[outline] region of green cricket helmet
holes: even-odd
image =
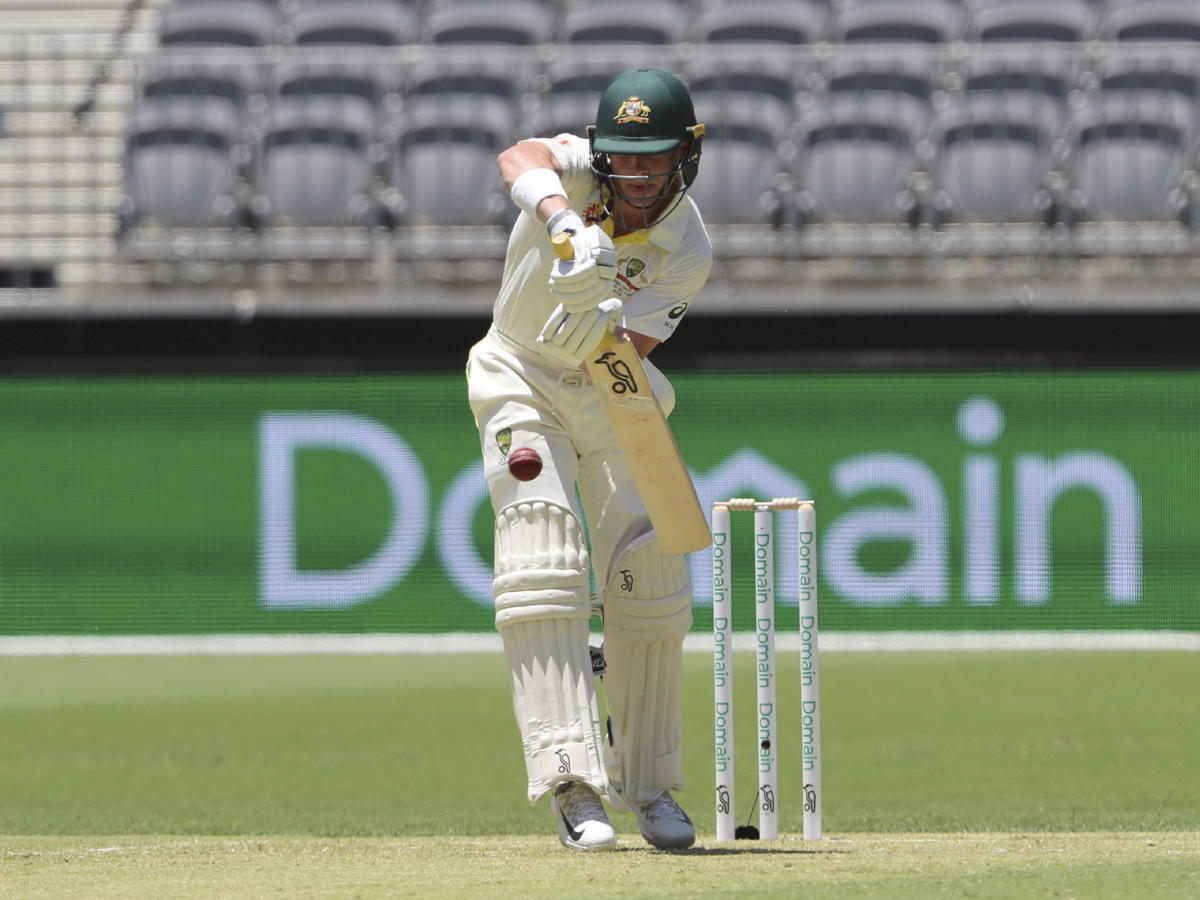
[[[616,77],[604,91],[599,104],[596,123],[587,129],[590,142],[592,172],[600,184],[606,208],[611,215],[612,200],[616,192],[616,181],[644,176],[613,176],[609,157],[621,154],[656,155],[686,144],[687,149],[670,175],[661,194],[646,198],[654,203],[672,197],[678,202],[694,180],[698,170],[704,125],[697,123],[692,100],[688,89],[677,77],[667,72],[653,69],[641,69],[626,72]]]

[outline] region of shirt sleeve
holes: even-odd
[[[588,141],[575,135],[561,134],[553,138],[538,138],[534,139],[546,145],[563,170],[562,182],[570,197],[575,197],[595,188],[595,180],[590,167],[590,146]]]
[[[712,264],[712,255],[701,247],[693,247],[689,250],[681,250],[669,255],[661,275],[651,283],[627,298],[620,325],[630,330],[662,341],[670,337],[707,280]]]

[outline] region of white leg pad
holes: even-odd
[[[603,684],[611,721],[606,755],[611,801],[620,809],[649,802],[666,789],[682,789],[682,645],[692,622],[691,585],[685,556],[665,556],[654,532],[634,541],[616,566],[605,595],[605,654],[608,667]]]
[[[585,781],[603,793],[607,788],[602,757],[602,732],[588,644],[591,609],[587,550],[581,523],[572,511],[547,501],[528,501],[504,508],[496,520],[494,596],[497,628],[502,636],[510,674],[515,717],[521,733],[527,768],[529,801],[536,802],[556,783],[567,780]]]

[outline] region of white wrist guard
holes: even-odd
[[[551,168],[535,168],[522,173],[513,183],[510,194],[515,204],[537,221],[537,208],[544,199],[553,196],[560,196],[566,199],[567,195],[560,178]]]

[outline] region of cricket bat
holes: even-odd
[[[648,381],[640,356],[631,342],[608,331],[586,365],[600,396],[664,552],[669,555],[680,555],[701,550],[709,546],[712,540],[707,520],[674,435]],[[569,235],[560,232],[553,240],[555,252],[565,262],[573,258]]]

